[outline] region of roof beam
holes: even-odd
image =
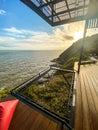
[[[47,6],[49,6],[54,3],[50,1],[51,2],[48,2],[39,6],[38,8],[43,8]]]
[[[41,17],[45,20],[52,26],[53,26],[53,22],[50,20],[49,19],[42,11],[39,11],[39,10],[31,0],[19,0],[21,1],[26,5],[33,10]]]
[[[84,3],[83,14],[85,14],[85,0],[82,2]]]
[[[54,0],[53,3],[56,4],[61,2],[65,0]]]
[[[89,1],[87,0],[81,0],[82,2],[82,4],[78,4],[81,6],[76,7],[78,8],[74,7],[74,3],[73,1],[63,0],[33,0],[35,1],[31,0],[19,0],[21,1],[30,8],[34,11],[40,16],[48,23],[52,26],[54,26],[68,23],[78,21],[84,20],[84,19],[88,18],[88,15],[85,14],[85,10],[88,9],[88,5],[85,4],[85,1]],[[80,13],[81,16],[74,16],[73,14],[74,12],[78,12],[81,11],[81,15]],[[62,5],[62,9],[57,9],[61,7]],[[74,8],[70,8],[70,6],[73,7]],[[64,7],[66,4],[66,8]],[[69,4],[69,1],[71,2]],[[83,2],[84,1],[84,5]],[[79,1],[80,3],[80,0]],[[37,2],[39,3],[36,3]],[[72,3],[72,6],[71,5]],[[63,9],[65,10],[62,10]]]
[[[71,19],[71,14],[70,13],[68,4],[67,0],[65,0],[66,5],[68,10],[69,16]]]
[[[47,3],[41,5],[37,8],[43,8],[51,4],[56,4],[60,2],[64,1],[66,0],[53,0],[55,1],[53,1],[48,2],[47,0]]]
[[[54,13],[56,14],[55,10],[53,8],[54,4],[53,3],[51,9],[52,7],[52,16],[53,16],[53,12]],[[57,17],[60,22],[60,19],[58,15]],[[48,0],[44,0],[47,2],[48,2]],[[52,18],[52,22],[53,21],[53,17]]]
[[[77,21],[82,21],[88,18],[86,17],[88,16],[79,16],[77,17],[65,20],[63,20],[59,22],[60,21],[53,23],[53,26],[56,26],[64,24],[71,23]]]
[[[77,8],[73,8],[71,9],[59,12],[53,15],[53,17],[61,14],[67,13],[73,11],[77,10],[75,9]],[[79,9],[83,9],[84,6],[80,6],[76,9],[78,10]],[[50,16],[48,16],[48,18],[52,17],[52,15]],[[88,7],[86,4],[85,8]]]

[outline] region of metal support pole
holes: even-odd
[[[81,47],[80,53],[80,57],[78,65],[78,74],[80,72],[80,68],[81,62],[83,56],[83,52],[85,43],[85,40],[87,28],[87,19],[85,22],[84,33],[82,42]]]

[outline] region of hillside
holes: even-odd
[[[61,54],[57,60],[57,62],[63,65],[63,69],[64,68],[70,69],[69,68],[71,69],[73,66],[74,62],[79,60],[81,45],[83,39],[81,39],[76,42],[71,45],[73,46],[71,46]],[[93,35],[89,37],[86,37],[84,48],[83,59],[84,60],[90,59],[88,58],[93,55],[98,55],[98,34],[94,35]]]

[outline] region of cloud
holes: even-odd
[[[10,46],[9,47],[10,48],[11,46],[14,47],[15,45],[16,49],[25,49],[42,50],[49,50],[53,49],[51,50],[58,49],[62,49],[66,48],[65,49],[70,45],[72,44],[73,37],[69,35],[66,35],[61,29],[57,28],[55,28],[51,34],[47,33],[48,32],[37,31],[21,29],[18,29],[14,27],[10,27],[12,28],[6,28],[2,29],[4,36],[1,36],[0,39],[0,44],[1,42],[3,47]],[[9,45],[8,46],[6,44],[8,43],[10,43],[11,45],[7,44]],[[70,42],[69,43],[69,44],[66,43]]]
[[[74,37],[72,36],[66,35],[65,34],[64,39],[69,40],[69,41],[74,39]]]
[[[24,29],[19,29],[14,27],[8,28],[4,28],[0,30],[0,35],[1,33],[0,40],[0,49],[9,49],[26,50],[61,50],[59,49],[64,50],[70,46],[74,42],[80,38],[83,31],[84,26],[84,22],[78,22],[80,23],[76,23],[68,24],[53,28],[51,34],[47,32],[39,31],[30,30]],[[95,31],[94,30],[87,33],[89,34],[86,35],[90,35],[95,33]],[[98,29],[97,31],[96,33],[98,33]]]
[[[62,28],[56,28],[53,32],[53,39],[54,37],[56,41],[57,38],[59,41],[66,42],[70,42],[68,41],[72,42],[74,38],[73,37],[73,36],[64,31],[64,28],[62,31]]]
[[[10,27],[12,28],[4,28],[3,30],[8,32],[15,33],[22,34],[23,32],[19,30],[14,27]]]
[[[32,30],[19,29],[15,28],[16,27],[12,27],[10,28],[4,28],[3,30],[10,33],[20,34],[27,35],[25,34],[32,35],[38,35],[42,32],[36,32]]]
[[[46,36],[47,34],[47,33],[39,31],[28,30],[22,29],[18,29],[14,27],[10,27],[12,28],[7,28],[1,29],[6,32],[4,33],[8,36],[10,36],[18,38],[27,38],[25,39],[35,36],[33,37],[37,37],[38,40],[38,35],[40,37],[42,35]]]
[[[0,15],[5,15],[6,13],[6,11],[1,9],[0,10]]]
[[[63,25],[61,26],[65,29],[63,30],[69,34],[73,34],[74,32],[83,31],[84,31],[84,27],[85,23],[84,21],[79,21],[81,22],[74,22],[69,24]]]

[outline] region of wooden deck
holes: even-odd
[[[16,109],[10,125],[9,130],[65,130],[65,128],[62,128],[62,126],[56,123],[51,120],[50,120],[36,111],[31,108],[23,103],[19,101],[18,105]],[[5,101],[15,99],[14,97],[10,96],[6,97],[3,101]]]
[[[98,130],[98,63],[96,64],[81,65],[81,68],[80,73],[81,74],[77,75],[76,88],[76,104],[75,121],[75,130]]]
[[[98,63],[94,64],[81,65],[81,69],[80,74],[77,74],[77,76],[75,79],[75,84],[76,88],[73,89],[76,89],[76,94],[75,119],[75,130],[98,130]],[[19,103],[16,109],[10,125],[9,130],[65,130],[65,128],[62,128],[62,126],[56,123],[42,115],[38,112],[34,110],[25,104],[19,101]],[[9,100],[15,99],[14,97],[10,96],[8,96],[8,97],[4,99],[4,101]]]

